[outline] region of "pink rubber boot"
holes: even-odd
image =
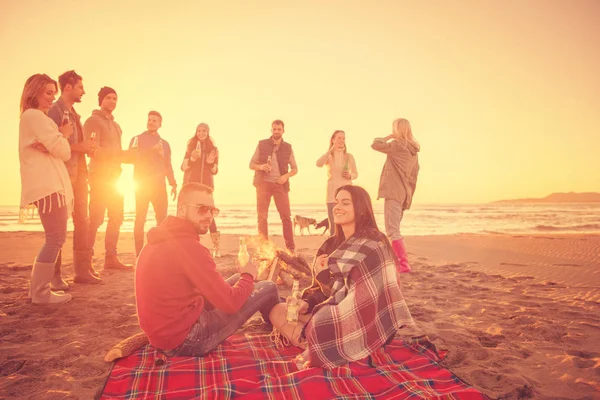
[[[392,247],[400,262],[400,266],[398,268],[398,273],[407,273],[412,271],[408,263],[408,258],[406,250],[403,239],[402,239],[392,241]]]

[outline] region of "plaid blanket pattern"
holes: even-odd
[[[316,306],[304,330],[308,345],[311,366],[331,368],[364,358],[382,346],[400,327],[414,323],[398,283],[396,269],[390,247],[387,243],[367,238],[353,237],[340,245],[329,257],[328,268],[333,273],[334,281],[331,296],[324,302]]]
[[[267,335],[237,335],[232,336],[209,355],[200,358],[184,357],[167,358],[160,352],[148,345],[128,357],[117,361],[114,365],[99,399],[272,399],[390,399],[421,398],[456,399],[487,399],[484,395],[438,365],[443,355],[424,336],[406,341],[396,339],[384,348],[377,351],[368,358],[329,370],[316,367],[299,371],[293,358],[301,351],[296,348],[288,348],[283,351],[276,350]]]

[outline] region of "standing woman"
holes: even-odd
[[[72,133],[72,125],[68,123],[58,128],[54,121],[46,115],[52,105],[57,91],[57,83],[45,74],[35,74],[26,81],[20,102],[19,147],[20,170],[22,190],[21,195],[21,208],[33,203],[37,208],[45,234],[45,242],[34,262],[31,275],[29,293],[32,303],[40,304],[47,303],[63,303],[70,300],[72,296],[61,291],[51,292],[50,283],[54,274],[55,263],[67,236],[67,221],[73,206],[73,193],[68,173],[64,163],[71,158],[71,151],[68,139]]]
[[[337,129],[330,138],[329,149],[326,153],[317,160],[316,165],[320,168],[327,164],[327,172],[328,176],[326,200],[329,224],[329,235],[333,236],[335,233],[333,215],[333,208],[335,204],[335,193],[338,188],[345,185],[351,185],[353,180],[357,178],[358,174],[354,158],[351,154],[347,152],[345,141],[345,132]]]
[[[218,172],[218,150],[215,145],[213,140],[209,135],[210,129],[207,123],[200,123],[197,127],[195,134],[188,142],[183,162],[181,168],[184,173],[184,183],[197,182],[214,189],[214,177]],[[213,257],[220,257],[219,247],[220,245],[220,233],[217,228],[214,218],[209,228],[211,237],[213,244]]]
[[[393,133],[384,138],[375,138],[371,147],[375,150],[386,154],[387,156],[380,179],[378,198],[384,198],[384,215],[386,232],[392,244],[394,251],[400,262],[399,272],[410,272],[406,248],[400,230],[400,225],[404,211],[410,208],[415,190],[419,170],[418,153],[420,149],[419,143],[414,139],[409,121],[400,117],[393,122]]]

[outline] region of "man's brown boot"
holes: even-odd
[[[93,268],[91,258],[91,252],[88,250],[82,250],[78,251],[73,251],[73,265],[75,273],[74,283],[83,284],[98,284],[103,282],[103,280],[98,278],[91,274],[90,269]]]
[[[116,254],[106,254],[105,256],[105,260],[104,269],[110,269],[129,270],[133,270],[133,265],[129,264],[125,264],[121,262],[118,258]]]

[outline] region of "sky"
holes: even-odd
[[[316,160],[327,151],[329,138],[335,129],[345,130],[348,150],[355,157],[360,177],[353,183],[366,187],[374,201],[385,156],[370,149],[373,138],[390,134],[393,120],[400,117],[410,120],[414,135],[421,144],[420,173],[413,203],[477,203],[511,198],[542,197],[553,192],[600,191],[600,72],[600,2],[595,0],[542,0],[304,1],[139,1],[0,0],[0,133],[0,166],[5,171],[0,205],[18,205],[20,197],[18,146],[19,101],[25,80],[34,73],[46,73],[55,78],[71,68],[82,76],[86,94],[76,108],[85,120],[98,105],[97,91],[104,85],[115,88],[119,99],[114,115],[123,130],[123,144],[145,130],[148,110],[157,110],[164,116],[160,135],[171,144],[177,181],[182,183],[181,163],[186,143],[200,122],[206,122],[220,151],[220,170],[215,181],[215,202],[222,204],[254,204],[255,194],[249,162],[258,141],[270,137],[270,122],[278,118],[286,123],[284,139],[292,144],[300,173],[291,179],[290,201],[294,204],[325,202],[326,170],[315,167]],[[122,179],[125,186],[131,188],[132,168],[125,166]],[[132,190],[126,191],[126,204],[135,204]]]

